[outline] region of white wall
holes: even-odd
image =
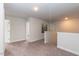
[[[58,32],[57,35],[57,47],[68,51],[76,54],[79,55],[79,33],[68,33],[62,32]]]
[[[32,17],[28,19],[28,21],[30,25],[29,29],[30,27],[30,34],[27,36],[30,36],[30,39],[27,39],[27,41],[31,42],[43,39],[44,38],[43,33],[41,33],[42,28],[42,24],[48,24],[48,23],[40,19],[34,18],[32,18]]]
[[[11,28],[10,33],[11,34],[10,37],[11,35],[10,39],[11,37],[10,41],[13,42],[23,40],[25,40],[26,36],[26,27],[25,29],[26,25],[26,20],[21,18],[8,16],[7,15],[6,19],[10,20],[10,30]]]
[[[50,31],[53,32],[54,30],[54,25],[52,21],[50,24],[49,22],[50,27]]]
[[[4,40],[3,35],[3,28],[4,16],[4,8],[2,3],[0,3],[0,55],[3,55],[4,53],[4,41],[3,38]]]

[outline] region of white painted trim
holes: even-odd
[[[8,43],[12,43],[22,41],[27,39],[22,39],[20,40],[11,41]]]
[[[59,46],[57,46],[57,48],[62,49],[69,52],[79,56],[79,53],[76,52],[66,48]]]
[[[28,42],[35,42],[43,39],[38,39],[40,40],[25,40]]]

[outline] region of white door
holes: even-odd
[[[26,40],[29,40],[30,38],[30,23],[28,22],[26,22]]]
[[[10,20],[5,20],[5,43],[9,43],[10,41]]]

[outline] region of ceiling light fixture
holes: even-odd
[[[68,20],[68,17],[63,18],[66,20]]]
[[[34,11],[38,11],[38,7],[36,6],[32,9],[34,9]]]

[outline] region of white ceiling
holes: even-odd
[[[8,16],[13,16],[26,18],[30,17],[34,17],[46,20],[51,20],[49,21],[53,20],[51,21],[55,20],[58,20],[64,17],[79,17],[79,4],[75,3],[76,4],[72,3],[73,4],[69,3],[71,4],[67,3],[5,3],[4,7],[5,5],[5,14]],[[39,10],[36,12],[33,11],[33,8],[34,6],[38,6]]]

